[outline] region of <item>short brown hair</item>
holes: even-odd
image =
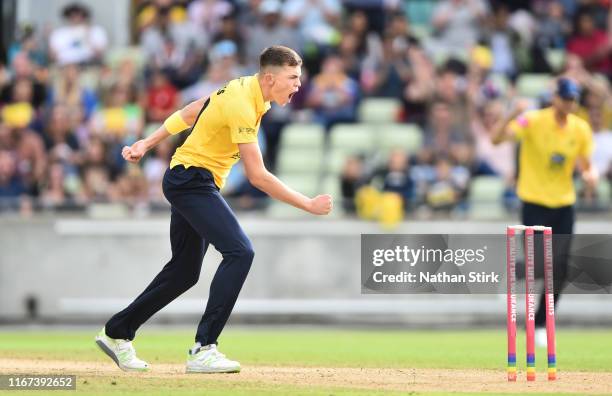
[[[284,46],[276,45],[274,46],[270,46],[263,50],[260,56],[260,68],[262,69],[267,66],[298,66],[302,64],[302,60],[300,56],[292,49]]]

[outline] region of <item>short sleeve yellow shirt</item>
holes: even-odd
[[[565,125],[559,125],[555,118],[553,108],[544,109],[527,112],[510,123],[509,127],[515,134],[517,140],[521,142],[519,160],[519,173],[517,191],[519,198],[524,201],[552,208],[556,208],[574,204],[576,199],[573,181],[573,174],[577,158],[589,158],[593,150],[593,142],[591,129],[587,122],[573,114],[568,115]]]
[[[225,87],[211,94],[192,128],[191,133],[182,146],[177,149],[171,160],[170,168],[180,165],[187,167],[195,166],[208,169],[213,175],[217,186],[222,188],[232,167],[240,158],[238,144],[256,142],[261,119],[270,106],[270,102],[265,102],[258,79],[258,74],[231,80]]]

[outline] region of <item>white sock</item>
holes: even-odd
[[[201,346],[202,346],[200,342],[196,342],[192,348],[191,351],[192,354],[198,353],[197,352]]]

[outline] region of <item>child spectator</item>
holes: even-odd
[[[413,201],[415,196],[415,189],[414,182],[410,176],[409,158],[405,151],[397,149],[392,151],[389,156],[386,168],[382,171],[383,181],[383,191],[398,193],[401,197],[403,202],[404,208],[409,208]]]
[[[342,199],[342,206],[345,212],[349,214],[353,214],[356,212],[355,199],[357,191],[362,187],[367,184],[367,180],[366,173],[364,169],[364,164],[362,159],[356,156],[349,156],[346,160],[343,167],[340,178]]]
[[[437,211],[449,212],[456,207],[465,196],[467,185],[465,180],[460,180],[463,178],[457,174],[465,173],[460,169],[454,169],[452,164],[448,158],[441,156],[436,160],[435,167],[435,177],[428,187],[426,195],[426,201],[429,207]]]

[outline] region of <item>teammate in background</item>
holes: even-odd
[[[587,122],[572,114],[580,94],[580,87],[572,79],[559,78],[557,84],[551,107],[525,112],[526,108],[524,103],[519,104],[513,113],[493,127],[492,140],[495,144],[514,139],[520,142],[519,170],[517,188],[517,193],[522,202],[522,224],[551,226],[554,234],[573,234],[575,218],[574,205],[576,198],[573,181],[574,170],[577,164],[587,188],[594,189],[598,179],[598,174],[590,159],[593,149],[592,132]],[[555,304],[559,302],[559,294],[566,282],[570,243],[569,238],[555,239],[554,250],[554,278]],[[545,295],[542,293],[535,320],[536,330],[536,343],[540,346],[546,346],[545,315]]]
[[[246,175],[252,184],[272,197],[316,215],[326,215],[332,210],[332,196],[324,195],[309,198],[291,189],[265,169],[257,140],[258,130],[262,116],[270,107],[270,100],[282,106],[290,102],[293,95],[299,90],[302,60],[296,52],[287,47],[271,46],[260,54],[260,73],[231,81],[223,88],[207,97],[196,101],[171,115],[152,135],[123,149],[123,157],[129,162],[138,162],[146,152],[171,135],[191,129],[191,133],[183,145],[177,149],[163,180],[163,193],[171,205],[170,237],[172,252],[172,258],[141,294],[126,308],[112,317],[96,337],[96,344],[125,371],[147,371],[150,365],[136,357],[132,342],[139,327],[153,315],[197,283],[204,256],[210,243],[222,254],[223,259],[212,281],[207,306],[197,329],[195,344],[189,351],[186,372],[201,373],[239,372],[240,364],[225,357],[217,348],[217,341],[233,308],[251,265],[254,255],[253,247],[220,192],[232,167],[239,159],[243,159]]]

